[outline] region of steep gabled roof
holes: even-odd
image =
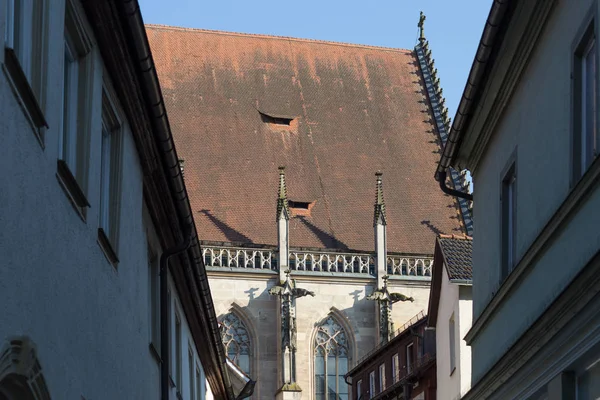
[[[276,245],[276,226],[272,217],[277,201],[278,166],[285,166],[289,204],[309,205],[306,210],[290,220],[290,246],[373,251],[372,173],[381,169],[386,175],[386,211],[388,250],[394,252],[432,254],[435,237],[441,233],[464,233],[455,199],[443,194],[430,176],[439,158],[440,145],[416,56],[413,51],[288,38],[155,26],[147,26],[148,35],[162,87],[177,147],[186,165],[186,184],[191,198],[200,239],[207,241]]]
[[[441,287],[445,269],[450,282],[460,285],[472,285],[472,238],[465,235],[440,235],[436,241],[432,271],[431,290],[430,290],[428,310],[428,326],[432,327],[436,326],[441,293]]]
[[[472,281],[472,239],[465,236],[460,237],[456,236],[451,236],[441,235],[438,239],[450,281]]]

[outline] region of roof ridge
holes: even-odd
[[[145,27],[150,28],[164,28],[174,30],[196,32],[201,32],[225,35],[250,37],[276,39],[283,40],[290,40],[304,42],[316,43],[349,47],[354,47],[379,50],[391,51],[405,53],[410,53],[414,50],[399,48],[362,44],[322,40],[318,39],[300,38],[265,34],[261,34],[237,32],[196,28],[182,27],[160,24],[145,24]]]

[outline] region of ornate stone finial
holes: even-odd
[[[437,96],[441,98],[442,96],[443,98],[443,87],[442,89],[439,85],[435,87],[438,89],[437,94]]]
[[[385,204],[383,195],[382,178],[382,171],[377,171],[375,175],[377,180],[376,187],[376,199],[374,207],[374,227],[378,224],[386,225],[386,215]]]
[[[428,42],[426,42],[427,47],[423,47],[425,48],[425,56],[428,60],[431,56],[431,52],[432,53],[428,46]]]
[[[438,79],[437,74],[438,73],[437,68],[434,68],[432,71],[432,76],[434,81],[436,81]]]
[[[283,218],[288,219],[290,214],[287,195],[287,189],[285,181],[285,167],[281,166],[279,169],[279,185],[278,192],[277,209],[276,220],[279,220],[282,216],[283,212]]]
[[[420,33],[419,39],[420,41],[424,41],[425,40],[424,33],[424,23],[426,19],[426,17],[422,11],[421,10],[420,15],[418,25]]]
[[[430,57],[429,67],[430,69],[434,69],[435,61],[435,59],[431,58]]]
[[[434,86],[439,87],[440,83],[440,80],[438,76],[434,81]]]

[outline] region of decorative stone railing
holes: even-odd
[[[323,272],[339,272],[375,276],[375,255],[364,253],[346,253],[330,252],[300,251],[291,249],[290,253],[289,266],[292,271]],[[204,262],[207,267],[218,267],[277,271],[277,253],[275,249],[262,248],[261,249],[224,247],[203,247]],[[409,276],[430,277],[433,261],[432,257],[423,256],[387,255],[387,273],[392,276]]]

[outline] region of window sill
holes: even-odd
[[[158,351],[152,342],[149,343],[149,348],[150,352],[155,360],[159,365],[162,364],[162,360]]]
[[[48,128],[48,124],[38,101],[21,66],[17,56],[12,48],[4,47],[4,61],[3,68],[6,74],[11,87],[17,98],[27,118],[34,129],[34,132],[42,148],[44,148],[43,128]]]
[[[118,265],[119,260],[113,248],[110,243],[109,239],[106,234],[102,228],[98,228],[98,242],[104,254],[111,265],[116,269]]]
[[[84,222],[86,221],[86,210],[90,205],[86,197],[69,168],[65,161],[59,159],[57,162],[57,169],[56,176],[62,188],[65,192],[71,203]]]

